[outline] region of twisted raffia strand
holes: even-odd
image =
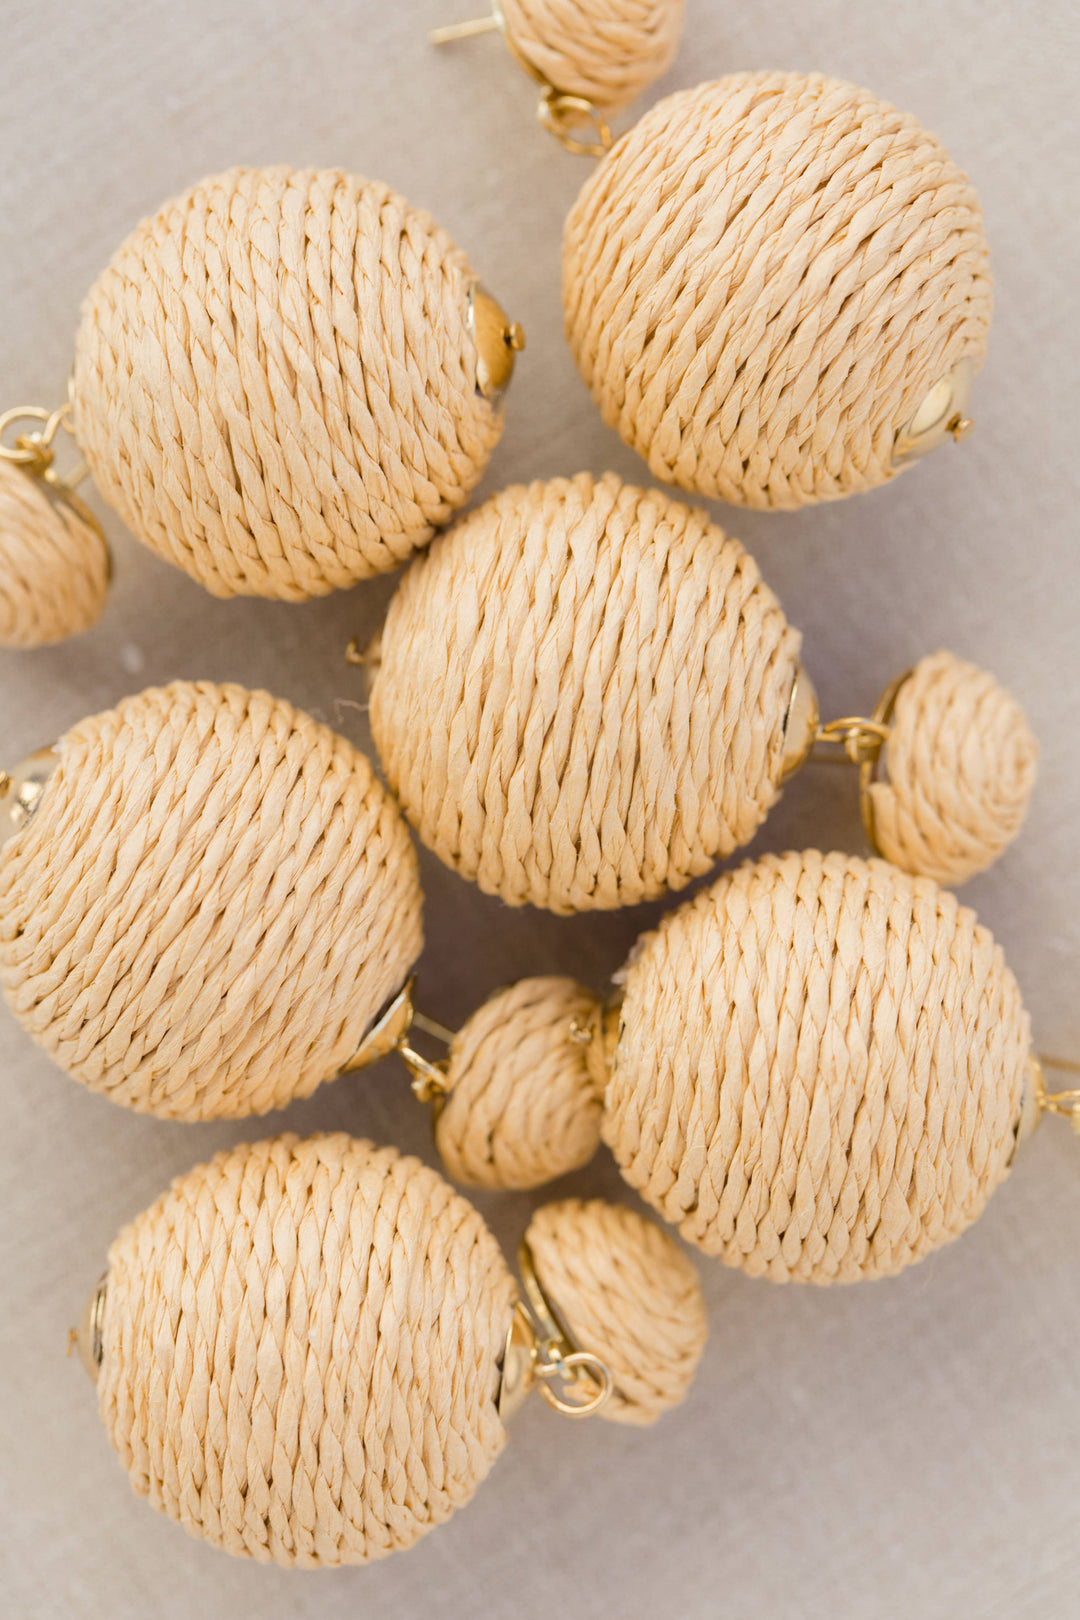
[[[117,1102],[167,1118],[201,1119],[261,1113],[308,1094],[350,1058],[385,999],[399,988],[421,949],[421,898],[415,857],[406,828],[366,760],[352,745],[283,701],[233,685],[179,682],[135,696],[73,728],[59,744],[59,762],[30,824],[0,848],[0,983],[19,1021],[71,1075]]]
[[[566,223],[562,283],[566,331],[574,357],[607,423],[646,460],[653,476],[696,493],[754,507],[792,508],[874,487],[892,478],[894,440],[933,384],[963,358],[982,364],[992,305],[988,252],[976,193],[933,135],[865,90],[817,75],[744,73],[666,97],[620,140],[584,187]]]
[[[682,886],[751,837],[778,796],[786,722],[800,642],[746,551],[698,512],[662,494],[586,475],[506,489],[462,520],[409,569],[389,607],[371,697],[372,729],[390,785],[423,841],[449,865],[510,904],[533,903],[561,913],[633,904]]]
[[[482,473],[501,430],[501,414],[476,391],[476,349],[467,324],[472,271],[441,228],[386,187],[344,173],[281,168],[237,169],[207,179],[138,226],[86,298],[76,346],[73,395],[78,439],[102,493],[143,541],[219,596],[254,594],[299,602],[399,565],[463,504]]]

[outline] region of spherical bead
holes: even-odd
[[[511,904],[533,903],[561,913],[634,904],[680,887],[751,837],[777,798],[799,641],[745,550],[697,512],[665,495],[586,475],[506,489],[466,517],[407,572],[387,614],[371,696],[372,731],[393,791],[421,837],[446,863]]]
[[[261,1113],[308,1094],[351,1056],[386,998],[400,987],[421,948],[421,901],[416,860],[405,826],[366,761],[348,742],[283,702],[233,686],[181,682],[143,693],[74,727],[59,744],[59,761],[34,817],[0,849],[0,983],[19,1021],[67,1071],[92,1089],[139,1111],[188,1120]]]
[[[232,1149],[174,1182],[170,1190],[122,1232],[110,1249],[98,1399],[103,1422],[136,1491],[190,1532],[235,1555],[301,1568],[363,1563],[411,1545],[471,1497],[505,1442],[495,1402],[516,1289],[496,1243],[478,1214],[433,1171],[411,1158],[339,1134],[303,1140],[290,1136]]]
[[[1038,747],[1020,707],[990,674],[946,651],[922,659],[898,690],[882,762],[882,775],[868,789],[874,839],[881,854],[903,869],[931,876],[943,884],[956,885],[987,869],[1015,838],[1026,816],[1035,781]]]
[[[611,1420],[636,1425],[651,1423],[685,1398],[703,1351],[707,1333],[704,1301],[694,1266],[664,1231],[634,1211],[599,1200],[572,1199],[544,1206],[534,1214],[526,1235],[539,1282],[577,1344],[600,1358],[612,1374],[613,1392],[600,1414]]]
[[[788,509],[874,487],[892,478],[894,441],[930,389],[961,360],[983,361],[992,303],[988,252],[976,193],[934,136],[864,90],[817,75],[754,73],[734,75],[663,99],[618,143],[586,184],[566,223],[563,268],[565,327],[573,355],[608,425],[646,460],[653,476],[696,493],[754,507]]]
[[[109,579],[109,556],[102,535],[70,506],[49,498],[37,480],[10,462],[0,459],[0,648],[29,648],[51,644],[88,629],[98,620],[105,603]]]
[[[522,980],[492,996],[462,1027],[450,1048],[447,1077],[448,1092],[436,1126],[436,1144],[448,1173],[457,1182],[492,1188],[533,1188],[585,1165],[599,1146],[603,1088],[606,1077],[588,1028],[600,1009],[595,999],[569,978],[540,977]]]
[[[587,99],[600,110],[611,110],[631,101],[668,70],[676,55],[682,23],[682,0],[498,0],[508,40],[527,66],[559,92]]]
[[[909,877],[884,862],[810,853],[765,857],[723,877],[667,918],[643,942],[626,970],[622,1023],[606,1100],[604,1135],[627,1179],[686,1239],[753,1275],[825,1283],[893,1274],[961,1233],[980,1213],[1012,1160],[1029,1058],[1029,1027],[1017,986],[990,934],[969,911],[929,879]]]
[[[477,392],[476,350],[468,325],[472,271],[434,221],[384,186],[338,172],[280,168],[231,170],[199,184],[137,227],[87,296],[76,346],[74,397],[78,438],[100,489],[141,540],[218,595],[253,594],[301,602],[399,565],[462,505],[481,476],[501,430],[501,414]]]

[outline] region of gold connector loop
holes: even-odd
[[[55,441],[61,428],[74,440],[73,407],[70,399],[51,412],[41,407],[19,406],[0,414],[0,459],[17,466],[44,485],[48,492],[71,510],[104,541],[104,533],[98,520],[74,490],[88,476],[89,470],[84,459],[63,476],[56,468]],[[16,432],[9,442],[4,442],[20,424],[38,424]]]
[[[1038,1104],[1041,1111],[1068,1118],[1075,1133],[1080,1136],[1080,1088],[1049,1092],[1046,1086],[1044,1069],[1052,1069],[1064,1073],[1080,1075],[1080,1062],[1040,1055],[1032,1064],[1036,1079]]]
[[[530,1383],[534,1383],[547,1404],[562,1415],[576,1419],[592,1416],[602,1408],[611,1396],[614,1386],[610,1370],[597,1356],[576,1346],[543,1289],[538,1276],[532,1251],[527,1241],[522,1239],[519,1249],[519,1268],[526,1297],[528,1315],[534,1328]]]
[[[537,116],[543,127],[557,139],[564,149],[572,154],[602,158],[611,148],[613,139],[609,125],[602,119],[596,107],[586,98],[561,92],[549,85],[545,90],[538,105]],[[582,138],[585,131],[592,131],[596,139]]]
[[[843,717],[817,726],[814,738],[814,746],[839,747],[843,749],[843,759],[834,754],[820,756],[824,759],[862,766],[876,761],[889,735],[889,727],[875,720],[862,717]]]
[[[409,1070],[414,1093],[420,1101],[438,1106],[447,1093],[447,1061],[431,1062],[414,1049],[409,1041],[410,1031],[415,1028],[449,1045],[455,1036],[449,1029],[417,1012],[414,1005],[415,978],[411,976],[402,989],[387,1005],[369,1030],[355,1053],[343,1067],[343,1073],[356,1072],[394,1052],[399,1054]]]

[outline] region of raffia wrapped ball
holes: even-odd
[[[664,74],[675,58],[682,26],[682,0],[497,0],[508,42],[527,67],[559,92],[586,99],[600,110],[612,110],[628,103]]]
[[[528,1189],[586,1165],[599,1147],[605,1070],[589,1031],[598,1009],[595,999],[568,977],[536,977],[519,981],[494,995],[467,1020],[450,1047],[446,1078],[447,1092],[436,1123],[436,1145],[453,1180],[478,1187]]]
[[[400,988],[421,948],[421,897],[415,855],[405,826],[362,753],[285,702],[233,685],[179,682],[135,696],[73,728],[58,745],[59,760],[33,819],[0,848],[0,984],[19,1021],[68,1073],[112,1100],[161,1117],[193,1120],[261,1113],[307,1095],[351,1058],[386,998]]]
[[[1036,776],[1038,746],[1019,704],[990,674],[946,651],[922,659],[898,689],[879,779],[868,787],[871,824],[875,844],[883,855],[905,870],[932,876],[943,884],[956,885],[987,869],[1016,837],[1027,813]]]
[[[141,540],[220,597],[247,593],[299,602],[398,566],[462,505],[482,474],[501,430],[501,412],[478,392],[476,345],[469,327],[469,299],[475,278],[464,256],[432,219],[386,187],[343,172],[273,168],[231,170],[203,181],[140,224],[87,294],[76,344],[74,398],[77,436],[99,488]]]
[[[1029,1025],[1016,982],[987,929],[930,879],[909,877],[885,862],[811,852],[763,858],[721,878],[645,935],[624,973],[623,1020],[605,1099],[603,1133],[629,1183],[692,1243],[755,1276],[822,1283],[890,1275],[965,1231],[1007,1173],[1016,1142],[1030,1057]]]
[[[361,1564],[410,1546],[472,1496],[506,1441],[495,1398],[516,1289],[495,1240],[476,1211],[420,1161],[339,1134],[300,1140],[294,1136],[233,1148],[185,1176],[120,1234],[110,1250],[97,1397],[102,1420],[135,1490],[189,1532],[235,1555],[301,1568]]]
[[[894,442],[930,390],[960,361],[983,362],[992,304],[988,250],[976,194],[939,142],[909,118],[860,88],[817,75],[748,72],[664,98],[620,140],[585,185],[566,223],[563,264],[564,321],[571,349],[606,423],[646,460],[653,476],[690,491],[752,507],[790,509],[876,487],[894,476]]]
[[[543,1290],[555,1300],[574,1341],[587,1346],[611,1369],[614,1391],[601,1413],[611,1421],[635,1425],[649,1424],[682,1401],[688,1391],[704,1349],[707,1334],[705,1305],[695,1267],[666,1233],[634,1211],[598,1200],[571,1199],[541,1207],[530,1222],[525,1239]]]
[[[369,717],[390,786],[424,842],[448,864],[509,904],[532,903],[560,913],[633,904],[679,888],[750,838],[778,797],[786,726],[800,643],[750,556],[702,514],[662,494],[584,475],[506,489],[464,518],[408,571],[390,606],[375,663]]]
[[[0,647],[26,649],[54,643],[93,627],[103,610],[109,583],[109,553],[100,532],[68,505],[49,497],[36,479],[0,457]]]

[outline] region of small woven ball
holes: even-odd
[[[963,358],[978,368],[984,356],[992,303],[988,251],[976,193],[937,140],[916,123],[864,90],[814,74],[754,73],[733,75],[665,98],[616,144],[580,193],[564,229],[563,290],[566,332],[575,360],[607,424],[646,460],[653,476],[696,493],[758,508],[790,509],[876,487],[892,478],[894,441],[933,386]]]
[[[1015,838],[1026,816],[1035,782],[1038,748],[1019,704],[990,674],[946,651],[922,659],[898,690],[882,760],[883,776],[868,787],[874,839],[881,854],[903,869],[931,876],[943,884],[958,885],[988,868]]]
[[[475,279],[464,256],[432,219],[383,185],[342,173],[279,168],[235,169],[202,182],[143,222],[125,242],[87,295],[76,345],[74,399],[77,436],[99,488],[140,539],[218,596],[249,594],[301,602],[399,565],[462,505],[482,474],[501,430],[501,412],[477,392],[477,353],[469,327],[469,297]]]
[[[109,582],[109,554],[101,534],[69,505],[50,499],[36,478],[0,457],[0,647],[26,649],[54,643],[93,627],[103,610]]]
[[[101,1418],[135,1490],[192,1534],[238,1556],[300,1568],[360,1564],[410,1546],[472,1496],[506,1441],[495,1402],[516,1289],[493,1236],[471,1206],[420,1161],[337,1134],[302,1140],[290,1135],[229,1150],[186,1175],[121,1233],[110,1249],[97,1395]]]
[[[586,475],[506,489],[465,517],[407,572],[389,607],[371,691],[371,727],[392,789],[424,842],[448,864],[509,904],[530,903],[563,913],[633,904],[681,887],[752,837],[778,795],[799,640],[746,551],[698,512],[660,493]]]
[[[669,916],[643,941],[626,969],[620,1034],[606,1095],[603,1133],[629,1183],[691,1242],[752,1275],[825,1284],[893,1274],[966,1230],[1006,1175],[1016,1143],[1030,1054],[1029,1024],[1016,983],[992,937],[971,912],[929,879],[910,877],[884,862],[810,852],[763,858],[723,877]]]
[[[605,1072],[589,1028],[599,1009],[595,998],[569,978],[539,977],[522,980],[492,996],[463,1026],[450,1047],[447,1074],[448,1092],[436,1122],[436,1145],[453,1180],[486,1188],[533,1188],[581,1167],[591,1159],[599,1146]]]
[[[508,42],[531,70],[561,93],[584,98],[599,109],[610,110],[627,104],[667,71],[676,56],[682,24],[682,0],[498,0]]]
[[[116,1102],[166,1118],[194,1120],[262,1113],[309,1094],[352,1056],[385,1000],[400,988],[421,948],[421,898],[416,860],[406,828],[363,755],[329,729],[270,696],[231,685],[180,682],[143,693],[75,726],[59,743],[59,761],[33,818],[0,848],[0,985],[19,1021],[70,1075]]]
[[[543,1206],[533,1217],[525,1236],[540,1284],[557,1309],[573,1340],[598,1356],[612,1373],[612,1394],[599,1413],[612,1421],[637,1425],[649,1424],[682,1401],[689,1389],[705,1345],[707,1330],[704,1300],[694,1265],[665,1232],[636,1212],[598,1200],[573,1199]]]

